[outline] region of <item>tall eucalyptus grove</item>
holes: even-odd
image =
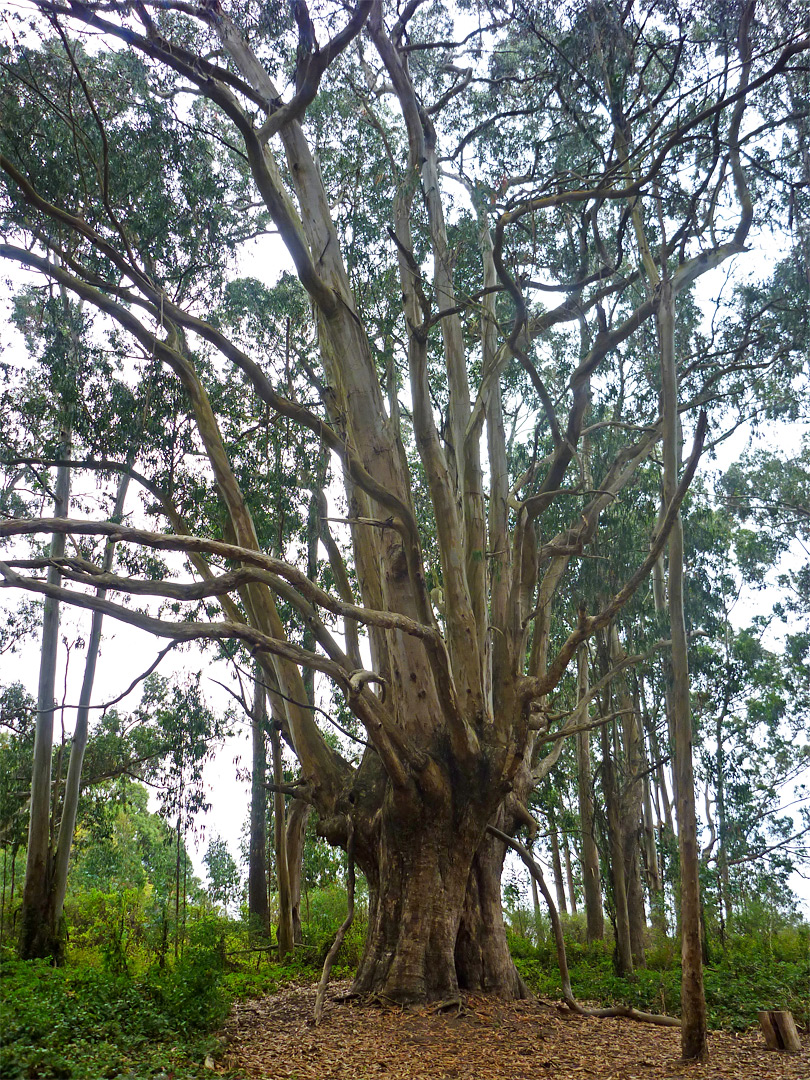
[[[459,3],[453,13],[417,1],[270,5],[35,0],[36,16],[3,58],[3,257],[50,280],[92,307],[175,397],[132,468],[157,524],[150,530],[83,518],[4,521],[6,537],[52,532],[117,539],[120,549],[187,554],[196,580],[161,580],[60,558],[61,586],[5,560],[3,584],[105,612],[173,640],[238,639],[248,644],[265,672],[270,703],[302,768],[295,794],[315,807],[322,836],[353,851],[369,885],[369,930],[354,989],[402,1001],[452,998],[461,987],[523,992],[507,950],[500,905],[501,842],[486,834],[488,823],[512,832],[529,822],[527,796],[555,767],[565,729],[578,729],[606,683],[598,680],[567,708],[554,697],[585,641],[606,630],[669,553],[670,581],[677,572],[677,517],[707,437],[707,410],[751,361],[744,339],[732,353],[704,355],[691,300],[695,282],[733,260],[752,266],[759,188],[784,181],[768,150],[785,117],[779,91],[810,45],[785,4],[693,4],[678,14],[668,5]],[[642,479],[662,494],[651,506],[645,543],[615,587],[582,587],[581,565],[610,542],[611,508]],[[367,742],[356,765],[324,739],[301,672],[333,682]],[[307,301],[284,278],[294,317],[285,317],[272,281],[238,278],[253,239],[274,232],[254,258],[291,263]],[[303,527],[316,496],[321,558],[313,568]],[[128,606],[129,595],[168,598],[178,617]],[[164,434],[179,423],[184,435],[168,453]],[[125,599],[104,601],[86,591],[91,584]],[[202,605],[184,620],[183,603]]]

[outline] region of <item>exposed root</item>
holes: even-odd
[[[435,1013],[447,1012],[453,1009],[457,1010],[456,1015],[466,1014],[468,1011],[461,997],[460,996],[433,1003],[429,1007],[429,1011]]]

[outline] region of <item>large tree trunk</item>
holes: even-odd
[[[24,886],[18,949],[21,959],[51,958],[60,963],[63,957],[63,943],[56,927],[53,884],[53,853],[51,833],[51,781],[56,668],[59,630],[59,601],[52,597],[46,597],[44,604],[43,626],[38,693],[25,882]],[[68,466],[60,466],[57,471],[54,505],[54,517],[68,517],[70,470]],[[66,534],[53,534],[49,553],[56,559],[64,557]],[[63,460],[70,458],[71,432],[65,429],[62,434],[60,453]],[[47,576],[48,583],[57,586],[62,582],[58,568],[50,565]]]
[[[494,874],[481,872],[487,862],[486,855],[470,881],[476,856],[483,843],[486,825],[493,808],[482,799],[471,800],[463,791],[468,786],[463,779],[433,768],[426,797],[413,783],[398,791],[389,784],[380,810],[366,820],[357,812],[362,834],[374,842],[357,846],[357,858],[368,880],[368,929],[363,956],[354,981],[354,992],[400,1002],[458,999],[461,980],[475,982],[491,981],[490,989],[514,996],[518,989],[504,951],[498,951],[485,941],[489,932],[502,932],[503,923],[496,913]],[[467,924],[459,946],[461,975],[457,966],[457,947],[468,889],[471,901],[468,914],[478,900],[477,914]],[[488,868],[499,867],[499,859],[492,855]]]
[[[468,881],[455,950],[455,960],[459,987],[464,990],[488,992],[507,999],[528,997],[528,991],[512,960],[506,936],[501,897],[501,880],[506,847],[503,842],[487,833],[476,851]],[[501,807],[493,823],[503,829],[511,816]]]

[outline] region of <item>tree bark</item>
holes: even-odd
[[[251,931],[266,935],[269,931],[268,880],[267,875],[267,821],[266,750],[265,731],[267,724],[266,698],[260,666],[256,665],[253,708],[251,714],[252,759],[248,882],[248,910]]]
[[[288,855],[286,843],[285,797],[281,789],[283,782],[283,769],[280,730],[280,725],[274,718],[270,728],[274,785],[273,801],[274,811],[274,831],[276,874],[279,892],[279,919],[277,929],[277,936],[279,959],[283,959],[294,951],[294,940]]]
[[[67,886],[69,864],[81,789],[81,776],[84,757],[89,735],[89,713],[101,640],[103,613],[95,611],[92,617],[90,637],[87,646],[84,672],[64,789],[63,805],[53,870],[53,933],[57,933],[62,916]],[[111,520],[121,522],[130,479],[129,473],[123,472],[120,476]],[[102,567],[105,573],[111,571],[116,543],[110,539],[105,545]],[[97,589],[97,596],[103,599],[106,595],[106,589]],[[130,466],[135,458],[132,454],[129,460]]]
[[[621,746],[623,763],[621,793],[621,821],[625,884],[627,891],[628,922],[634,966],[643,967],[645,963],[645,942],[646,920],[640,870],[640,844],[642,835],[641,826],[643,787],[641,777],[643,758],[640,725],[634,702],[629,691],[625,671],[620,671],[613,682],[615,700],[621,713]],[[626,658],[627,653],[620,642],[615,622],[609,630],[609,655],[611,665],[616,666]]]
[[[566,831],[562,830],[563,853],[564,859],[566,879],[570,903],[571,915],[577,915],[576,894],[573,872],[569,837]]]
[[[354,992],[403,1003],[436,1000],[459,1000],[460,985],[456,964],[456,949],[472,868],[493,808],[470,798],[464,778],[451,783],[449,771],[433,762],[428,766],[419,789],[414,784],[399,790],[388,786],[381,810],[361,826],[365,835],[377,838],[373,851],[358,838],[358,862],[365,871],[369,887],[369,924],[365,946],[354,984]],[[484,917],[494,914],[491,905],[481,910]],[[470,945],[462,942],[462,952],[471,953]],[[473,980],[475,964],[469,963]],[[483,978],[487,969],[479,967]]]
[[[624,851],[622,841],[621,814],[614,767],[610,746],[610,734],[606,723],[601,729],[603,785],[606,808],[611,877],[616,924],[616,952],[618,973],[622,975],[632,974],[633,960],[627,899],[627,889],[625,873]]]
[[[581,833],[581,848],[583,889],[586,914],[586,931],[588,943],[604,938],[604,919],[602,903],[599,855],[594,832],[594,811],[591,766],[590,732],[586,730],[578,733],[576,737],[577,772],[577,786]],[[587,646],[583,644],[578,651],[578,700],[582,700],[589,691]]]
[[[552,859],[552,867],[557,899],[557,910],[562,915],[567,915],[567,908],[562,866],[561,860],[556,817],[553,807],[549,806],[548,815],[549,840]]]
[[[311,809],[310,805],[302,800],[294,799],[287,816],[287,860],[289,873],[290,901],[293,938],[294,944],[302,944],[303,936],[300,910],[303,872],[303,860],[306,829]]]
[[[501,880],[506,847],[499,839],[487,833],[476,851],[467,885],[461,919],[455,946],[455,962],[460,990],[488,992],[507,999],[520,999],[528,996],[528,991],[511,957],[506,936],[501,897]],[[494,819],[498,827],[512,825],[505,831],[512,831],[514,824],[505,808],[500,808]]]
[[[722,720],[718,719],[715,733],[716,743],[716,802],[718,822],[718,850],[717,863],[721,896],[722,933],[724,937],[732,931],[733,917],[728,860],[728,829],[725,804],[725,767],[723,745]]]
[[[64,946],[55,923],[53,880],[53,854],[50,829],[52,756],[56,669],[60,618],[59,601],[51,597],[45,597],[31,789],[30,813],[25,877],[18,948],[21,959],[51,958],[58,963],[62,963]],[[70,467],[61,465],[57,470],[53,515],[60,517],[68,517],[70,482]],[[66,535],[54,533],[49,552],[54,559],[64,557]],[[62,433],[60,451],[63,460],[70,459],[71,431],[66,428]],[[60,570],[50,565],[47,576],[48,583],[57,586],[61,583]]]
[[[670,718],[672,728],[681,885],[682,989],[682,1055],[686,1060],[705,1060],[708,1055],[706,1007],[703,980],[700,922],[699,854],[692,754],[692,735],[688,662],[688,645],[684,615],[683,582],[684,547],[682,522],[679,512],[669,538],[668,600],[672,646],[671,651]],[[669,504],[676,488],[679,451],[677,379],[674,338],[675,312],[671,282],[662,283],[661,303],[658,314],[662,378],[662,410],[665,422],[664,439],[664,499]]]

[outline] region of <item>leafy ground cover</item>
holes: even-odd
[[[0,1016],[0,1075],[6,1080],[47,1077],[86,1080],[110,1077],[164,1076],[182,1080],[200,1075],[197,1067],[217,1047],[214,1031],[225,1018],[229,1002],[216,978],[207,982],[203,971],[184,964],[168,972],[129,977],[90,968],[55,969],[44,962],[9,961],[1,966],[3,1001]]]
[[[215,1071],[231,1077],[362,1077],[358,1062],[387,1062],[381,1073],[417,1078],[416,1059],[434,1076],[476,1076],[462,1046],[472,1026],[486,1045],[491,1075],[506,1078],[528,1075],[530,1047],[534,1076],[554,1075],[547,1061],[570,1076],[678,1076],[665,1070],[677,1056],[677,1034],[616,1021],[578,1022],[597,1070],[576,1072],[575,1043],[567,1044],[574,1020],[555,1009],[560,990],[555,958],[548,942],[537,947],[522,936],[511,937],[516,962],[537,1000],[506,1006],[469,998],[463,1018],[440,1016],[428,1009],[412,1014],[413,1026],[397,1022],[386,1012],[336,1005],[336,990],[322,1028],[311,1028],[314,991],[324,954],[342,914],[334,896],[325,905],[313,904],[306,944],[291,963],[278,964],[265,945],[256,948],[241,922],[208,915],[191,925],[183,956],[161,967],[146,955],[128,954],[125,973],[109,949],[78,947],[67,967],[58,970],[43,962],[4,961],[0,967],[0,1077],[4,1080],[199,1080]],[[750,934],[730,942],[705,971],[711,1028],[727,1031],[713,1036],[713,1060],[734,1063],[735,1072],[710,1072],[707,1076],[803,1078],[810,1075],[808,1054],[788,1064],[765,1054],[761,1038],[755,1030],[757,1008],[789,1007],[806,1032],[810,1024],[810,962],[807,927],[793,926],[769,936]],[[647,966],[630,981],[615,976],[609,943],[589,946],[572,939],[567,946],[574,992],[584,1001],[607,1003],[620,1001],[654,1011],[679,1012],[679,974],[676,945],[665,938],[650,947]],[[346,978],[357,964],[363,929],[361,921],[352,931],[338,959],[334,979]]]

